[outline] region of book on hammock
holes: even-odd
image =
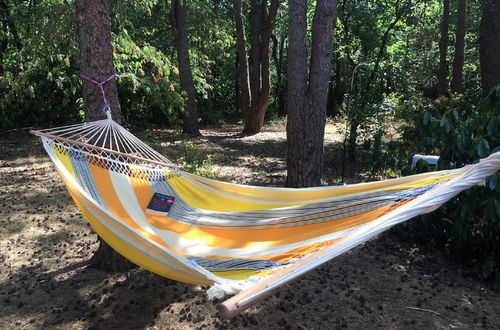
[[[165,195],[158,193],[154,193],[154,194],[146,209],[146,213],[153,215],[160,216],[167,216],[170,209],[173,204],[175,197]]]

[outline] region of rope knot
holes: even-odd
[[[101,93],[104,104],[104,108],[103,109],[107,115],[108,119],[111,119],[111,109],[109,105],[109,103],[106,97],[106,94],[104,89],[104,85],[110,81],[117,77],[117,74],[113,74],[104,80],[100,82],[97,81],[84,74],[80,74],[80,77],[96,85],[100,88]]]

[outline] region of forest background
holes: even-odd
[[[399,0],[368,1],[346,0],[337,3],[334,25],[325,113],[332,121],[343,124],[346,166],[362,162],[369,171],[381,173],[386,177],[429,170],[426,164],[418,163],[416,169],[408,166],[408,157],[415,153],[440,154],[439,168],[459,167],[476,161],[500,149],[500,66],[498,54],[500,47],[500,0],[429,0],[421,1]],[[290,110],[290,57],[289,4],[284,1],[199,0],[195,1],[110,1],[111,33],[122,124],[133,130],[181,127],[186,134],[197,135],[199,130],[186,127],[186,114],[192,104],[196,105],[195,125],[221,126],[227,123],[241,123],[243,135],[257,134],[265,124],[286,117]],[[5,131],[26,127],[47,127],[84,121],[88,115],[83,104],[75,7],[74,2],[65,0],[32,0],[20,1],[0,0],[0,130]],[[463,260],[475,259],[479,274],[500,292],[500,177],[498,173],[488,179],[485,186],[475,188],[463,193],[436,212],[396,228],[399,235],[445,247],[453,256]],[[182,86],[183,58],[179,56],[179,26],[183,21],[189,42],[187,50],[194,94]],[[396,124],[402,137],[394,141],[386,141],[388,123]],[[309,1],[306,26],[313,26],[315,6],[325,1]],[[307,29],[305,54],[309,57],[314,47],[312,28]],[[320,130],[304,121],[303,125],[308,131]],[[182,21],[176,8],[183,8],[187,14]],[[321,160],[319,175],[328,169]]]

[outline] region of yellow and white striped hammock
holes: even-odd
[[[377,182],[340,186],[297,189],[248,186],[220,182],[184,172],[111,119],[88,123],[32,132],[40,137],[44,147],[66,185],[71,196],[96,232],[115,250],[134,263],[157,274],[180,281],[196,284],[214,285],[224,288],[244,288],[254,286],[245,297],[236,299],[231,309],[244,309],[282,285],[395,225],[417,215],[432,211],[463,190],[480,183],[500,169],[500,153],[496,153],[476,164],[459,169],[433,172]],[[167,215],[156,215],[145,211],[155,192],[175,198]]]

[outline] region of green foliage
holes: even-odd
[[[452,254],[461,259],[477,260],[481,265],[481,275],[486,279],[493,279],[496,290],[500,289],[500,172],[487,178],[484,186],[474,187],[463,192],[436,211],[399,227],[400,234],[427,241],[432,237],[438,245],[447,246]],[[427,153],[437,153],[441,156],[438,165],[439,169],[459,167],[476,162],[494,152],[500,151],[500,85],[491,91],[488,96],[481,101],[479,107],[465,117],[455,108],[449,108],[439,118],[432,114],[441,113],[441,109],[430,109],[424,113],[415,116],[415,127],[411,131],[415,141],[420,141],[420,148]]]
[[[183,166],[183,170],[188,172],[207,177],[212,178],[216,178],[218,175],[216,171],[212,169],[213,162],[211,158],[216,157],[216,154],[209,154],[200,149],[197,145],[190,141],[185,140],[179,145],[183,152],[183,156],[176,161]]]
[[[6,1],[11,26],[7,29],[8,33],[2,37],[7,41],[5,52],[1,55],[0,86],[0,129],[6,129],[14,127],[23,127],[32,125],[57,123],[61,124],[79,122],[79,109],[81,105],[79,93],[80,82],[77,73],[77,50],[75,40],[76,34],[73,22],[73,6],[64,1],[46,0],[29,6],[24,2]]]
[[[16,1],[6,0],[9,26],[5,20],[0,22],[0,45],[6,47],[0,56],[0,129],[29,126],[54,126],[82,121],[84,117],[81,95],[81,81],[79,77],[78,52],[74,11],[74,3],[62,0]],[[130,126],[147,127],[167,127],[179,124],[184,101],[180,92],[178,72],[176,65],[176,55],[170,23],[170,9],[168,1],[142,0],[132,2],[120,0],[113,2],[111,10],[113,46],[115,67],[119,77],[117,81],[124,122]],[[236,115],[234,86],[235,60],[233,28],[229,3],[223,2],[202,1],[189,3],[190,27],[191,57],[195,83],[199,98],[199,108],[205,121],[220,124],[222,120]],[[209,91],[213,92],[214,112],[205,115],[205,103]]]

